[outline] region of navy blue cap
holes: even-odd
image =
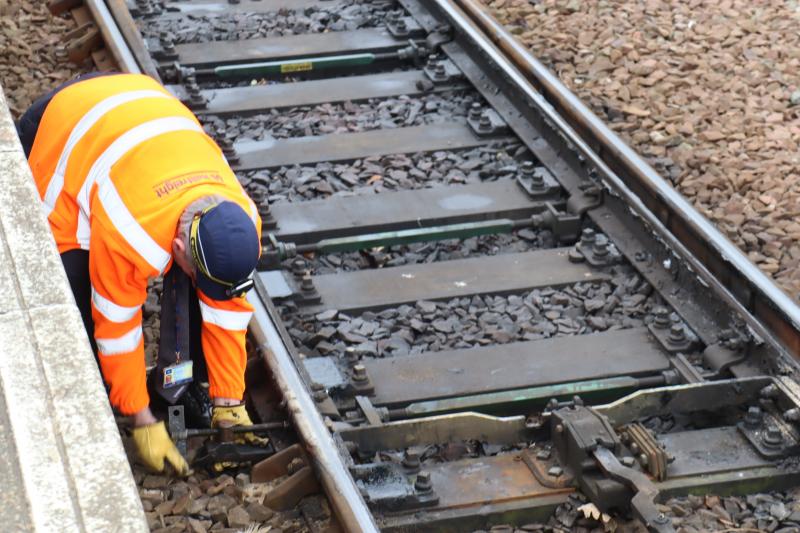
[[[242,293],[242,288],[249,289],[252,285],[250,277],[257,265],[259,254],[259,238],[254,222],[238,204],[230,201],[223,201],[202,214],[199,220],[196,235],[197,286],[207,296],[216,300],[227,300]]]

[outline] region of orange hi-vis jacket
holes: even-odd
[[[102,374],[110,387],[110,402],[124,414],[133,414],[148,406],[142,327],[142,306],[145,301],[148,279],[167,271],[172,263],[172,244],[182,212],[194,201],[206,195],[220,195],[240,205],[252,218],[260,236],[261,222],[254,205],[242,188],[217,145],[204,132],[194,115],[158,83],[146,76],[122,74],[89,79],[72,84],[56,94],[46,108],[28,159],[60,253],[79,248],[89,251],[89,272],[92,289],[92,312]],[[245,333],[253,308],[243,297],[225,301],[213,301],[198,290],[202,317],[202,347],[208,365],[211,397],[241,399],[244,391]]]

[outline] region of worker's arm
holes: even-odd
[[[203,322],[202,327],[202,346],[208,368],[210,386],[209,393],[214,402],[212,417],[212,427],[248,426],[253,424],[242,400],[245,388],[244,377],[247,356],[245,344],[246,330],[254,309],[244,297],[234,298],[227,301],[216,301],[206,297],[202,291],[198,291]],[[265,446],[270,440],[248,432],[239,435],[237,441],[247,444]]]
[[[245,390],[244,375],[246,363],[245,337],[248,324],[253,312],[253,308],[244,296],[225,301],[212,300],[198,290],[202,320],[201,342],[208,369],[210,387],[209,394],[212,399],[226,399],[241,401]]]
[[[100,226],[92,228],[90,247],[89,271],[92,288],[92,312],[101,370],[105,381],[110,387],[109,397],[112,405],[125,415],[133,415],[148,407],[149,401],[146,385],[146,376],[142,324],[142,306],[146,298],[147,280],[146,273],[142,273],[131,258],[131,251],[113,230],[109,231]]]

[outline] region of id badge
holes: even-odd
[[[184,384],[192,381],[192,361],[188,360],[165,367],[163,373],[163,385],[165,389]]]

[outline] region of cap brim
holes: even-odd
[[[197,287],[208,297],[214,300],[229,300],[233,298],[228,293],[229,287],[218,283],[204,275],[201,271],[197,273],[196,281]]]

